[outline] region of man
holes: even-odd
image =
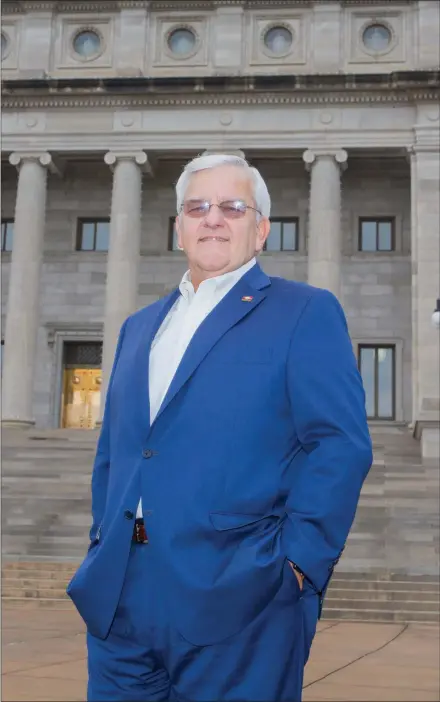
[[[362,387],[341,307],[330,292],[265,275],[255,260],[269,235],[270,196],[259,172],[238,156],[206,155],[189,162],[177,184],[177,231],[179,245],[187,254],[189,269],[178,288],[165,298],[132,315],[122,326],[107,394],[104,418],[92,478],[92,521],[90,550],[67,589],[88,627],[89,700],[300,701],[303,675],[326,587],[343,548],[354,517],[361,487],[372,461]]]

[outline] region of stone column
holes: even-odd
[[[342,245],[341,228],[341,170],[346,166],[347,154],[345,150],[326,151],[308,150],[303,153],[303,160],[311,174],[309,212],[308,264],[308,282],[312,285],[327,289],[340,298],[341,276],[341,249]]]
[[[14,233],[6,316],[3,376],[2,426],[29,427],[34,423],[32,409],[36,348],[39,317],[39,295],[45,222],[47,170],[54,168],[50,153],[12,153],[9,160],[12,165],[16,166],[19,171],[15,214]]]
[[[421,440],[422,457],[436,459],[440,457],[439,435],[440,423],[440,384],[439,369],[440,357],[439,332],[431,325],[431,317],[437,300],[440,296],[440,241],[439,232],[440,210],[440,159],[438,145],[415,146],[410,149],[411,167],[412,247],[412,374],[414,435]]]
[[[108,256],[104,328],[102,388],[101,393],[101,419],[103,413],[105,396],[116,348],[119,331],[125,319],[137,309],[138,293],[138,276],[140,252],[142,171],[149,170],[147,155],[143,152],[129,153],[120,153],[111,151],[105,154],[104,160],[113,172],[113,185],[111,209],[110,238]]]

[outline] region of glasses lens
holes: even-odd
[[[204,216],[208,213],[209,209],[209,203],[205,201],[199,200],[190,200],[184,202],[183,207],[184,214],[195,218]]]
[[[243,217],[246,213],[247,208],[246,204],[242,201],[238,200],[232,201],[227,201],[220,203],[219,207],[226,218],[231,219]]]

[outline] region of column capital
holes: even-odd
[[[9,161],[11,165],[16,167],[18,172],[23,164],[23,163],[31,161],[39,163],[43,167],[47,168],[49,172],[56,174],[61,175],[62,171],[62,165],[48,152],[38,152],[27,151],[23,152],[12,152],[9,157]]]
[[[133,161],[140,168],[142,172],[152,175],[152,168],[147,155],[144,151],[124,151],[110,150],[104,156],[104,161],[110,168],[113,171],[118,161]]]
[[[321,157],[333,157],[343,171],[347,166],[348,155],[346,150],[342,149],[307,149],[303,154],[302,158],[305,163],[307,170],[310,170],[313,164]]]

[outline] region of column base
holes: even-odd
[[[428,421],[419,420],[415,422],[413,434],[415,438],[420,440],[422,458],[440,460],[440,422],[434,420]]]
[[[36,424],[34,420],[9,419],[2,419],[1,424],[2,428],[8,428],[27,429],[32,427]]]

